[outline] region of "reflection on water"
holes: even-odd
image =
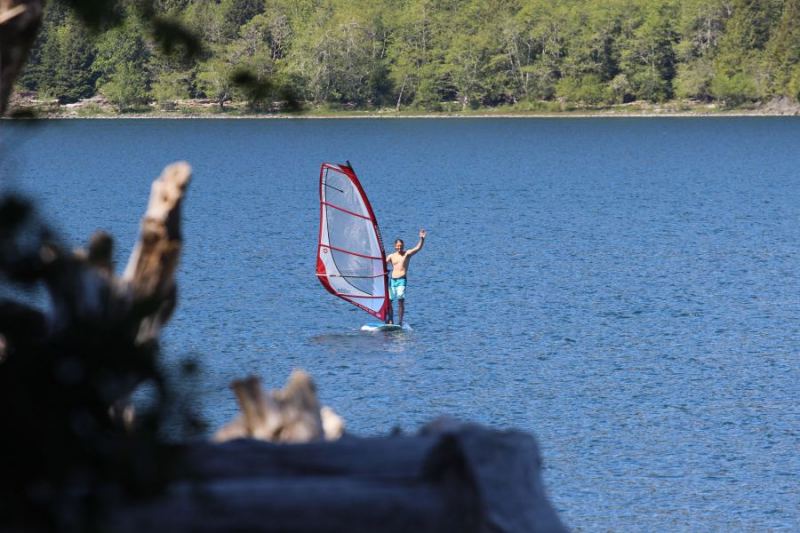
[[[387,353],[399,354],[413,349],[415,344],[413,330],[381,331],[367,332],[363,331],[343,333],[335,333],[321,334],[310,337],[307,341],[311,344],[320,346],[333,353],[342,354],[358,354],[367,355],[372,354],[379,355]]]

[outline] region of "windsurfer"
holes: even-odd
[[[398,324],[402,326],[404,318],[406,278],[411,257],[421,250],[424,244],[426,235],[426,230],[420,228],[419,235],[419,241],[416,246],[408,250],[404,250],[404,241],[401,239],[397,239],[394,244],[395,252],[386,256],[386,262],[392,264],[392,270],[389,279],[389,290],[391,302],[389,308],[389,312],[387,323],[392,324],[394,312],[393,309],[395,299],[398,303]]]

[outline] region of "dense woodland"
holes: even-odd
[[[54,0],[47,5],[43,26],[18,89],[67,104],[100,94],[122,111],[154,104],[167,110],[188,99],[209,99],[222,107],[232,101],[255,111],[273,111],[292,103],[322,109],[387,109],[433,111],[507,107],[514,110],[546,110],[567,104],[599,107],[636,101],[658,103],[677,99],[716,103],[729,108],[766,102],[776,97],[800,98],[800,0],[155,0],[151,6],[131,0],[118,6],[121,23],[90,30],[62,0]],[[170,28],[181,28],[198,37],[198,47],[159,47],[150,23],[153,19]]]

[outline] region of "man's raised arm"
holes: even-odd
[[[424,245],[426,234],[426,229],[420,229],[419,236],[419,241],[417,245],[407,251],[407,255],[411,256],[415,254],[420,250],[421,250]]]

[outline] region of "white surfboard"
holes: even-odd
[[[375,323],[370,323],[366,324],[361,327],[361,331],[370,332],[387,331],[385,332],[398,331],[411,331],[414,329],[407,323],[402,325],[381,323]]]

